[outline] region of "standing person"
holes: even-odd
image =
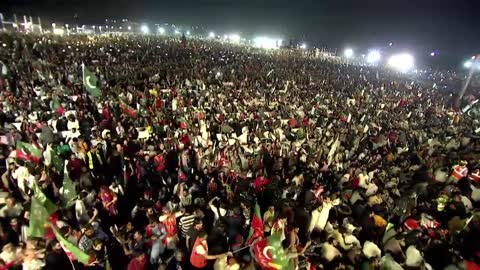
[[[116,204],[118,199],[117,200],[117,195],[107,186],[103,185],[100,189],[100,191],[99,196],[102,202],[102,204],[104,208],[108,213],[110,217],[112,217],[116,216],[118,212]]]
[[[189,230],[194,226],[195,222],[195,215],[193,212],[191,207],[187,207],[185,210],[185,214],[181,217],[178,224],[181,232],[181,235],[182,239],[186,239],[188,235]]]
[[[207,269],[207,260],[215,260],[219,258],[222,258],[226,256],[232,256],[232,252],[229,252],[217,255],[208,255],[207,235],[208,236],[206,232],[200,232],[195,240],[190,258],[190,262],[193,269]]]
[[[100,151],[94,143],[91,148],[87,153],[85,157],[85,163],[87,164],[88,168],[90,171],[94,176],[95,177],[100,178],[103,174],[103,167],[105,163],[104,159]]]
[[[183,215],[185,211],[179,212],[175,212],[171,211],[170,207],[166,206],[163,210],[163,215],[159,217],[159,221],[163,223],[165,226],[167,234],[166,241],[167,248],[171,249],[175,248],[178,241],[177,230],[177,221],[176,223],[177,218]]]
[[[198,219],[195,219],[193,227],[189,229],[189,230],[186,235],[186,246],[189,251],[192,250],[192,249],[197,237],[204,229],[202,220],[197,218]]]
[[[168,262],[166,270],[184,270],[188,269],[188,265],[185,261],[184,254],[181,250],[177,250],[176,249],[174,258]]]
[[[275,211],[274,206],[270,206],[263,216],[263,220],[265,236],[269,236],[271,234],[271,230],[273,226],[274,222],[275,215]]]
[[[148,266],[147,257],[144,251],[140,250],[133,253],[133,257],[128,265],[127,270],[146,270]]]
[[[44,270],[45,269],[46,270],[67,269],[72,268],[70,260],[67,255],[64,251],[59,242],[55,241],[51,241],[51,251],[47,253]]]
[[[6,198],[6,205],[0,209],[0,217],[5,218],[16,218],[20,216],[23,210],[23,209],[22,205],[16,202],[15,198],[14,198],[10,196]]]
[[[85,229],[84,233],[80,239],[78,245],[80,249],[86,253],[90,252],[93,247],[93,244],[95,233],[94,229],[92,225],[88,224]]]
[[[297,249],[300,243],[298,235],[299,229],[298,225],[294,226],[290,233],[289,245],[288,250],[289,253],[296,253],[297,251]],[[293,258],[292,261],[294,265],[294,269],[296,269],[298,265],[298,258]]]

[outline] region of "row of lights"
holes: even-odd
[[[388,66],[400,72],[404,73],[410,71],[414,66],[414,58],[411,54],[405,53],[399,53],[401,54],[396,54],[389,57],[387,61],[387,66]],[[364,58],[368,64],[374,65],[380,62],[382,57],[380,51],[376,50],[370,50],[367,55],[362,55],[362,58]],[[351,60],[354,56],[354,50],[350,48],[346,48],[344,52],[344,57]]]

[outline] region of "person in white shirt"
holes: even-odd
[[[12,178],[16,180],[17,180],[17,185],[19,188],[24,198],[27,199],[29,198],[26,193],[26,185],[27,187],[31,187],[33,186],[34,176],[31,175],[28,170],[25,166],[18,166],[12,174]]]
[[[72,114],[68,116],[67,129],[70,130],[70,131],[74,129],[78,130],[79,128],[79,123],[77,119]]]
[[[69,142],[75,138],[77,138],[81,136],[81,134],[78,129],[74,128],[71,131],[66,133],[65,138],[66,142]]]
[[[214,214],[214,223],[218,221],[220,217],[222,217],[226,215],[227,214],[227,210],[221,207],[216,207],[214,204],[215,201],[219,201],[220,200],[218,197],[214,197],[209,203],[209,206],[213,212]]]
[[[51,164],[52,155],[53,149],[52,150],[53,143],[48,143],[46,149],[43,153],[44,162],[45,166],[49,167]]]
[[[0,217],[5,218],[16,218],[20,216],[23,210],[23,208],[21,204],[17,203],[15,199],[12,197],[8,197],[6,200],[6,205],[0,209]]]
[[[336,247],[336,245],[339,243],[332,237],[328,239],[328,242],[323,244],[321,249],[322,257],[329,262],[333,261],[335,258],[343,256],[342,255],[340,252]]]

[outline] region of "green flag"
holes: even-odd
[[[52,151],[51,160],[52,164],[57,172],[57,173],[61,174],[64,170],[64,159],[59,156],[55,151]]]
[[[76,197],[77,196],[74,184],[72,180],[69,177],[67,173],[65,173],[63,181],[63,189],[62,200],[65,206],[70,207],[74,202],[74,200]]]
[[[31,201],[30,218],[29,226],[27,231],[29,236],[43,238],[45,235],[45,229],[44,225],[47,221],[49,216],[47,211],[40,201],[34,196]]]
[[[33,187],[34,194],[33,197],[37,199],[45,208],[48,214],[50,214],[50,215],[56,212],[57,211],[57,207],[53,202],[49,200],[40,188],[36,182],[34,182]]]
[[[290,265],[287,257],[287,253],[282,246],[281,242],[281,233],[273,233],[272,235],[266,238],[261,239],[253,243],[251,250],[255,259],[260,266],[265,269],[292,270],[294,269],[292,265]]]
[[[100,97],[101,95],[101,91],[99,87],[97,86],[98,80],[94,73],[88,70],[88,69],[84,64],[83,66],[83,83],[87,91],[94,97]]]
[[[89,256],[77,247],[65,239],[57,230],[54,226],[51,226],[52,229],[58,242],[59,242],[69,258],[72,256],[78,260],[80,262],[87,265],[89,264]]]

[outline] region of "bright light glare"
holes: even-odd
[[[265,37],[258,37],[253,40],[254,46],[265,49],[276,49],[277,47],[277,40],[271,38]]]
[[[187,36],[190,35],[190,31],[187,31],[186,34]]]
[[[209,38],[215,38],[215,33],[214,32],[210,32],[209,34]]]
[[[435,56],[435,52],[432,52],[431,51],[430,56],[434,57]]]
[[[178,35],[179,33],[180,35],[180,31],[176,30],[173,32]]]
[[[146,25],[142,25],[141,28],[141,32],[145,34],[149,33],[149,27]]]
[[[308,46],[304,43],[302,44],[301,44],[300,48],[302,49],[306,49],[307,47]]]
[[[239,43],[241,39],[241,37],[237,34],[233,34],[229,35],[229,40],[234,43]]]
[[[464,67],[467,68],[471,68],[473,64],[472,61],[467,61],[464,63]]]
[[[388,63],[389,66],[401,72],[406,72],[413,68],[414,64],[414,59],[412,55],[405,53],[402,54],[394,55],[389,58]]]
[[[131,30],[131,26],[129,26],[126,28],[130,31]]]
[[[353,49],[348,48],[348,49],[345,50],[344,54],[346,58],[350,58],[353,57],[354,53]]]
[[[159,29],[158,27],[158,31],[160,34],[164,34],[165,33],[165,29],[161,27]]]
[[[65,31],[63,29],[59,28],[54,28],[53,30],[53,34],[58,35],[63,35]]]
[[[367,62],[370,63],[374,63],[378,62],[381,58],[381,57],[380,53],[376,50],[373,50],[369,52],[367,56]]]

